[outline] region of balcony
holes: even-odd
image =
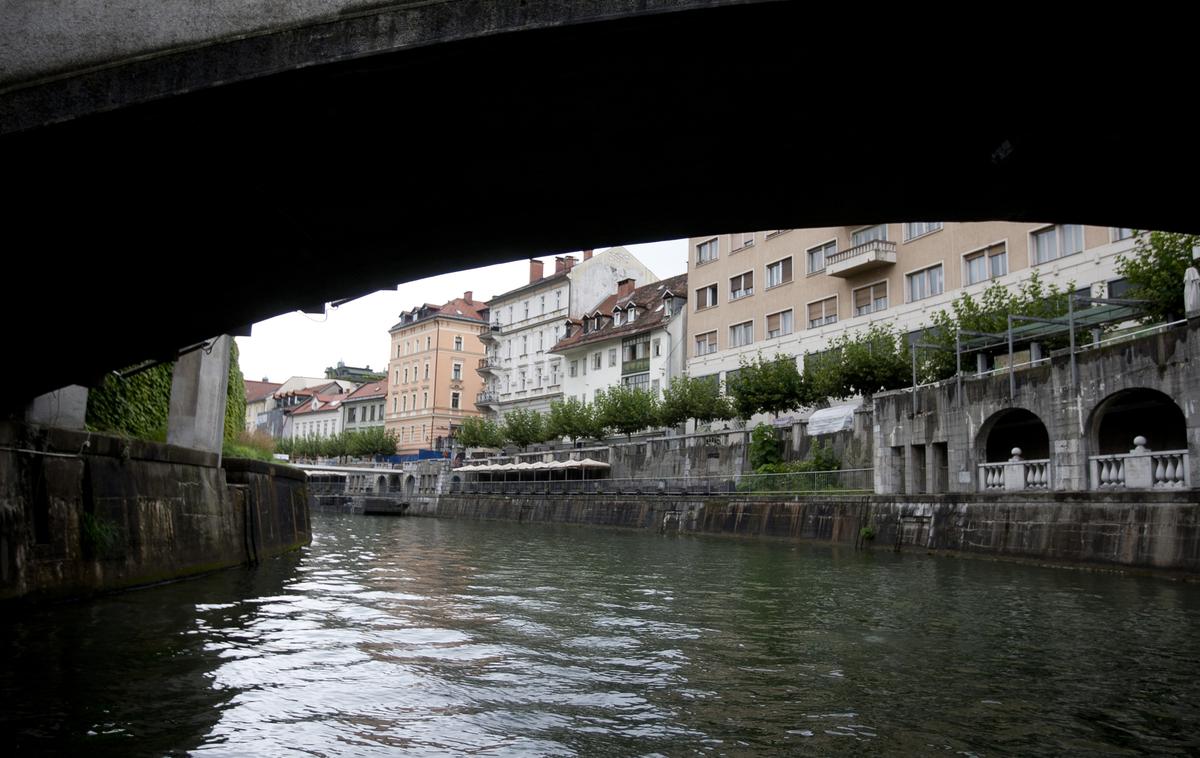
[[[847,278],[874,269],[896,264],[896,243],[884,240],[872,240],[854,247],[831,255],[826,258],[824,271],[827,275]]]
[[[488,356],[478,360],[477,372],[481,374],[485,374],[489,372],[496,372],[500,370],[500,359],[495,356]]]
[[[485,329],[479,334],[479,338],[482,342],[486,342],[490,341],[494,342],[498,340],[501,328],[498,321],[494,321]]]
[[[1151,451],[1145,447],[1146,439],[1140,436],[1135,439],[1135,448],[1131,453],[1089,456],[1090,484],[1092,490],[1143,490],[1190,489],[1190,460],[1188,450]]]
[[[477,394],[475,404],[479,408],[486,407],[494,407],[498,401],[496,393],[491,391],[484,391]]]

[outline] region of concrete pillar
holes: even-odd
[[[197,349],[179,358],[175,365],[171,391],[167,440],[169,444],[220,454],[222,448],[231,344],[232,337],[224,334],[213,342],[210,350]]]
[[[1035,364],[1043,359],[1043,351],[1041,343],[1035,342],[1030,343],[1030,362]]]
[[[982,374],[988,372],[988,357],[985,353],[981,352],[976,354],[977,366],[977,373]]]
[[[26,421],[31,424],[67,429],[84,430],[85,424],[88,394],[88,388],[78,385],[68,386],[39,396],[33,399],[27,408]]]

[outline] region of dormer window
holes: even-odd
[[[622,313],[619,309],[614,312],[614,325],[619,327],[622,323]]]
[[[636,307],[631,306],[628,310],[627,316],[627,320],[631,323],[636,320],[637,315],[637,311]]]

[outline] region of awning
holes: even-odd
[[[813,413],[808,420],[807,435],[816,435],[829,434],[853,429],[853,417],[857,406],[852,404],[846,404],[819,410]]]

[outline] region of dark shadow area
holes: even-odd
[[[1022,449],[1022,458],[1028,460],[1049,459],[1049,439],[1046,427],[1034,413],[1024,409],[1015,408],[998,412],[985,423],[979,434],[978,440],[983,441],[983,448],[985,452],[985,462],[998,462],[1010,460],[1013,447]]]
[[[1181,450],[1187,448],[1185,418],[1181,409],[1168,395],[1155,390],[1140,388],[1120,391],[1103,400],[1093,411],[1090,432],[1090,441],[1094,455],[1129,453],[1135,446],[1133,441],[1138,435],[1147,438],[1146,447],[1153,451]]]

